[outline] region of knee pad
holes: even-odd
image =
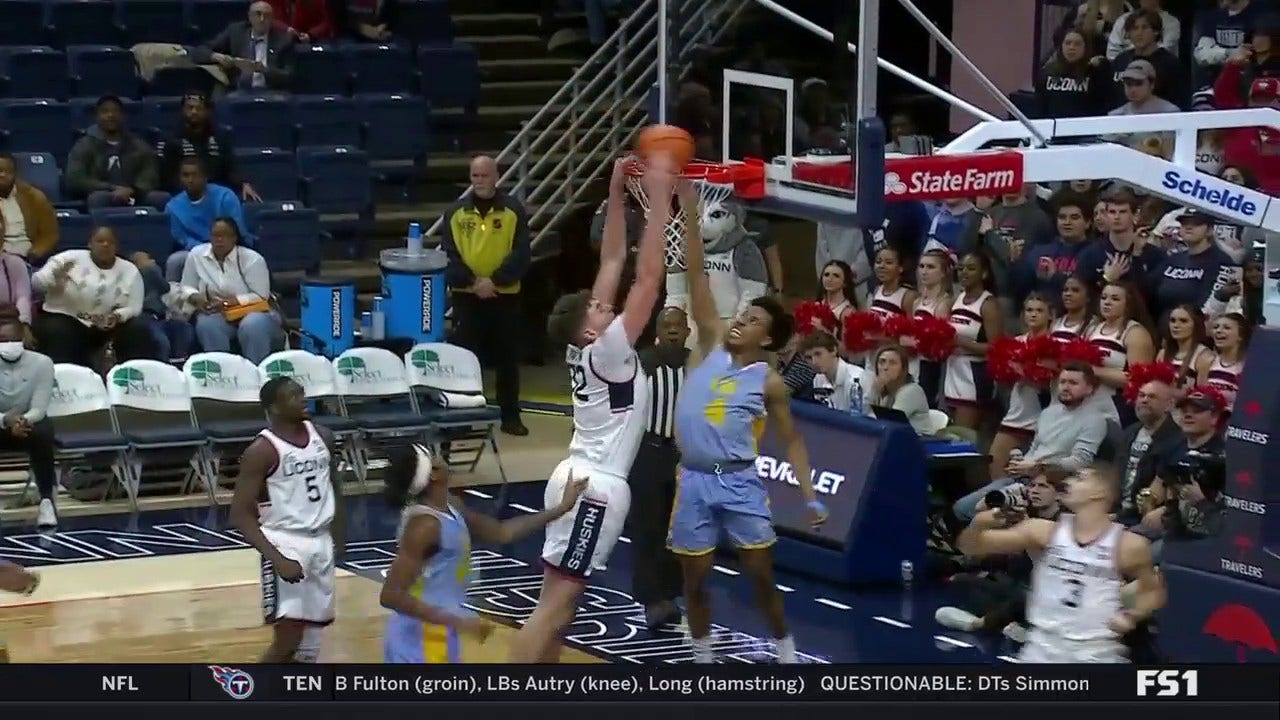
[[[318,662],[322,644],[323,628],[316,626],[308,626],[304,631],[294,655],[294,662],[305,664],[314,664]]]

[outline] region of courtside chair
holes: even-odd
[[[54,386],[47,413],[54,425],[58,485],[63,486],[65,478],[83,473],[98,474],[104,467],[109,468],[111,480],[102,499],[107,500],[116,486],[123,490],[133,511],[138,511],[139,479],[132,475],[128,456],[129,444],[117,428],[108,392],[100,375],[87,367],[71,364],[56,364],[54,371]],[[28,490],[34,479],[29,477]]]
[[[187,359],[182,370],[192,402],[192,409],[197,427],[207,435],[213,469],[219,471],[224,457],[238,458],[267,425],[266,415],[260,403],[259,392],[262,381],[257,365],[242,356],[220,352],[196,353]]]
[[[131,476],[140,481],[144,467],[167,468],[185,465],[182,492],[190,492],[192,485],[198,482],[204,486],[211,505],[216,505],[217,476],[213,469],[206,436],[195,424],[191,398],[183,372],[169,364],[152,360],[131,360],[116,365],[108,374],[107,388],[119,431],[129,443],[128,452]]]
[[[327,358],[301,350],[285,350],[271,354],[261,362],[258,367],[262,381],[279,377],[290,377],[301,385],[308,401],[312,403],[311,421],[332,431],[339,446],[340,466],[350,470],[362,487],[366,486],[368,471],[360,450],[360,429],[357,423],[345,416],[342,399],[339,393],[334,367]]]
[[[337,378],[337,385],[347,417],[355,421],[360,430],[360,449],[365,467],[369,466],[370,453],[394,442],[429,442],[433,425],[431,419],[420,413],[411,389],[405,367],[400,358],[388,350],[374,347],[357,347],[346,351],[332,361]]]
[[[422,343],[413,347],[405,356],[404,361],[410,384],[422,414],[430,419],[439,436],[443,456],[451,470],[473,473],[487,445],[492,448],[502,483],[496,504],[500,507],[504,506],[508,483],[497,440],[497,430],[501,421],[500,412],[497,408],[489,406],[485,397],[480,362],[470,350],[447,343]]]

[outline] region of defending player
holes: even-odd
[[[980,513],[957,540],[958,549],[970,556],[1029,553],[1036,559],[1026,609],[1030,629],[1019,659],[1026,663],[1127,663],[1122,638],[1164,605],[1164,588],[1153,567],[1150,543],[1112,520],[1109,514],[1120,485],[1114,470],[1098,464],[1068,477],[1061,503],[1071,512],[1054,521],[1007,516],[999,509]],[[1126,577],[1135,581],[1131,607],[1126,609],[1122,594]]]
[[[757,445],[766,413],[784,444],[814,527],[826,520],[826,510],[814,494],[805,442],[794,426],[786,386],[771,364],[771,354],[784,346],[792,332],[790,318],[777,301],[769,297],[756,298],[726,329],[718,314],[706,274],[695,270],[704,266],[704,248],[697,220],[686,223],[686,252],[691,313],[699,338],[676,407],[676,436],[681,452],[681,469],[667,544],[681,559],[689,628],[696,663],[714,663],[710,626],[710,603],[705,587],[721,529],[738,549],[743,571],[751,580],[756,600],[776,641],[776,654],[780,663],[796,662],[795,642],[786,629],[782,597],[773,580],[771,547],[775,541],[767,490],[756,470]],[[687,217],[697,218],[698,195],[689,183],[678,183],[678,197]]]
[[[264,621],[273,626],[273,640],[261,659],[263,663],[315,663],[320,653],[322,629],[334,620],[335,543],[342,544],[341,519],[334,439],[330,431],[309,421],[307,401],[302,386],[287,377],[268,380],[260,390],[260,399],[270,423],[244,452],[231,506],[231,522],[242,532],[246,541],[261,553]]]
[[[631,502],[627,478],[644,431],[647,395],[634,344],[650,319],[664,277],[664,229],[670,217],[670,202],[656,202],[649,212],[637,255],[636,281],[627,295],[621,316],[614,313],[613,305],[626,258],[624,169],[630,159],[621,159],[614,165],[601,249],[601,265],[591,292],[560,297],[547,323],[552,342],[565,342],[573,402],[574,431],[567,458],[555,469],[545,488],[544,506],[556,505],[571,474],[590,481],[573,512],[548,525],[542,555],[546,569],[537,607],[510,643],[510,661],[518,663],[555,662],[559,655],[561,630],[572,621],[585,581],[592,571],[603,569],[622,531]],[[669,158],[657,153],[650,161],[642,182],[649,198],[671,198],[674,179]]]
[[[540,513],[501,521],[450,501],[448,467],[425,446],[415,445],[391,451],[384,496],[401,514],[397,554],[386,577],[380,597],[381,605],[395,612],[388,619],[384,641],[384,661],[388,663],[460,663],[460,634],[468,634],[483,643],[492,631],[493,624],[465,608],[466,594],[471,579],[470,558],[472,535],[482,542],[504,544],[518,540],[570,511],[586,484],[586,480],[569,480],[557,505]]]

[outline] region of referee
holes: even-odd
[[[649,398],[649,416],[646,420],[646,432],[628,478],[632,499],[629,517],[633,542],[633,596],[645,608],[647,625],[652,628],[679,621],[681,616],[675,601],[681,594],[682,578],[678,561],[666,546],[669,519],[675,499],[677,466],[680,457],[674,441],[674,421],[677,395],[683,380],[689,350],[685,347],[690,331],[685,313],[680,308],[665,308],[658,317],[657,343],[639,351],[640,363],[646,375]]]

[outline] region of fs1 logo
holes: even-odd
[[[1138,697],[1146,697],[1152,695],[1151,690],[1155,690],[1154,697],[1198,697],[1198,670],[1138,670],[1136,691]]]
[[[239,669],[221,666],[209,666],[215,680],[224,691],[232,698],[236,700],[248,699],[254,692],[255,685],[251,676]]]

